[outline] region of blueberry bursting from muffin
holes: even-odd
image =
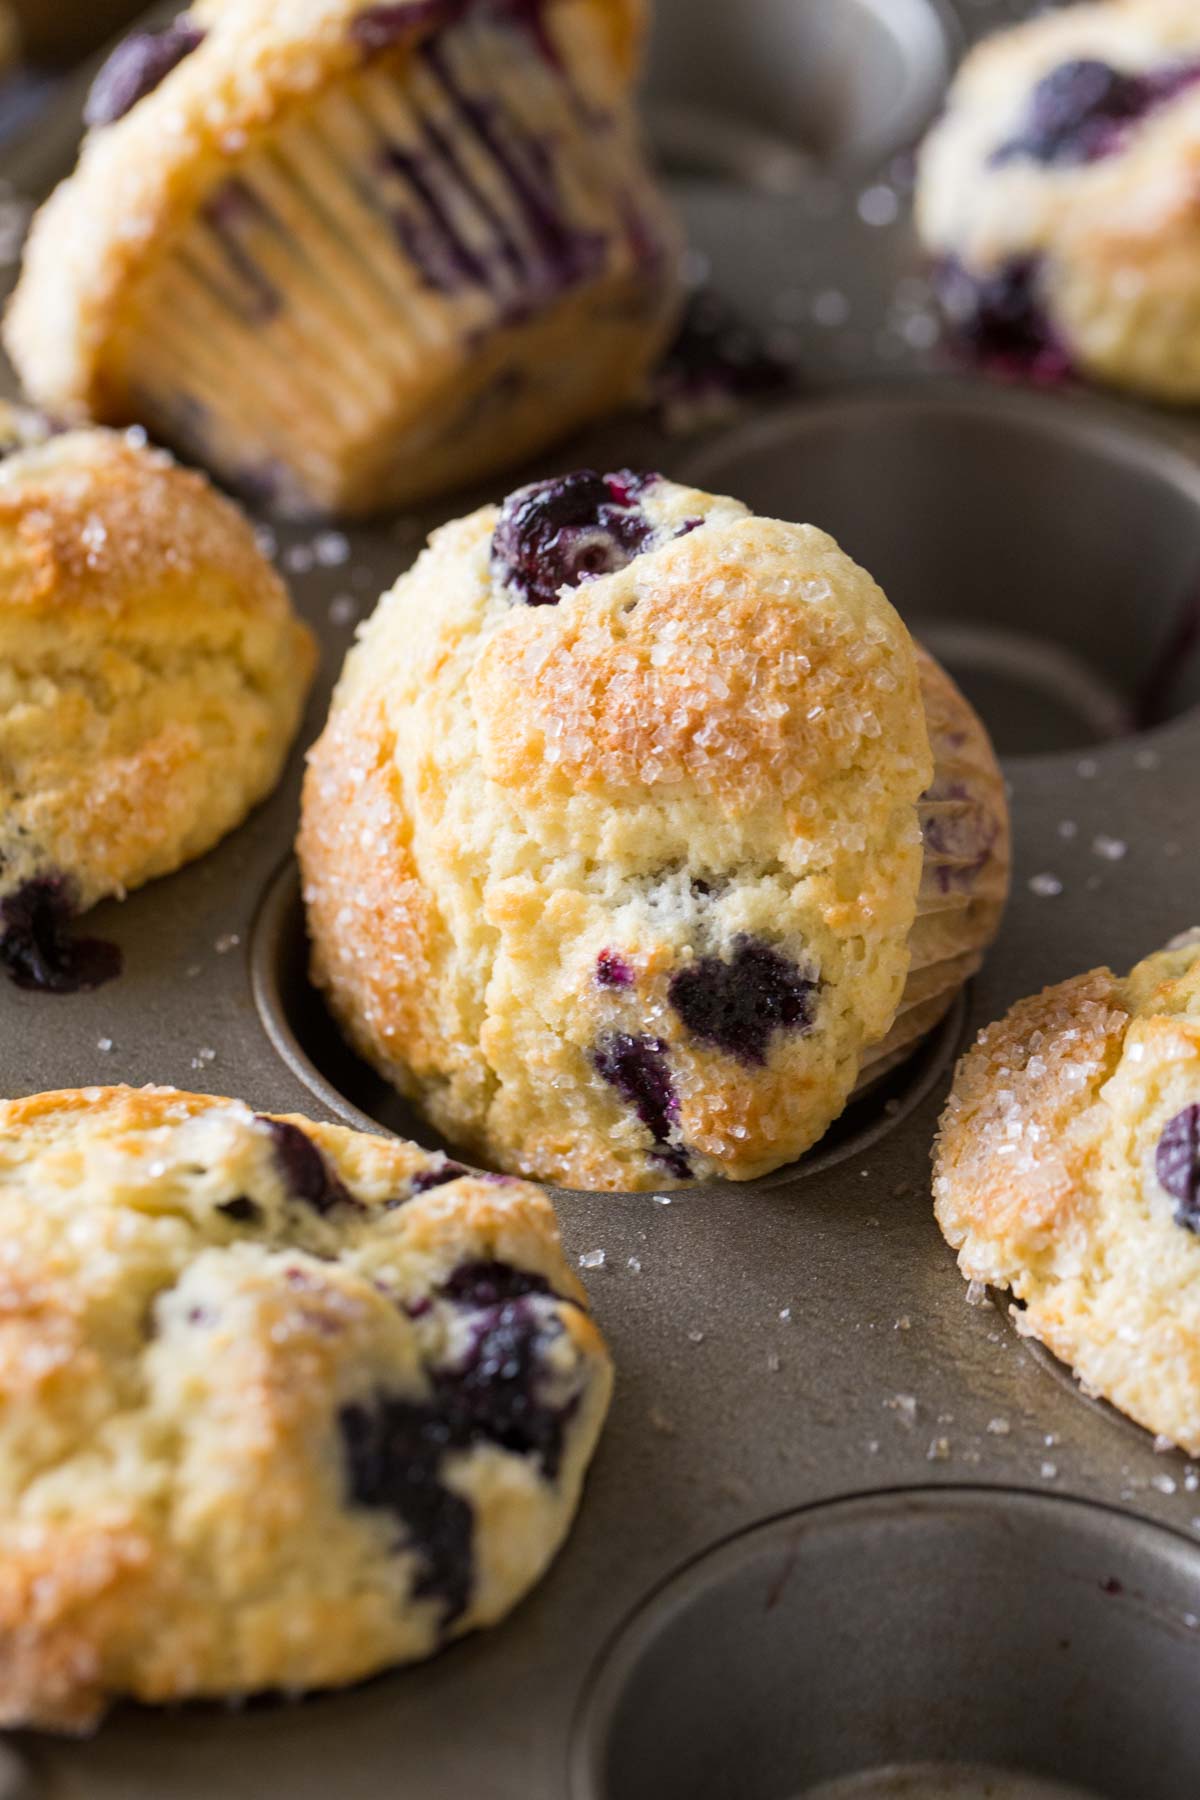
[[[442,1475],[447,1458],[486,1443],[535,1462],[546,1482],[559,1476],[566,1428],[578,1405],[578,1395],[556,1405],[543,1398],[547,1351],[562,1329],[554,1308],[564,1303],[543,1276],[496,1260],[460,1264],[428,1298],[408,1309],[410,1317],[425,1318],[437,1304],[453,1308],[467,1322],[469,1343],[464,1355],[446,1366],[425,1365],[430,1398],[420,1402],[379,1391],[369,1401],[343,1405],[337,1419],[348,1495],[355,1505],[394,1514],[403,1530],[398,1547],[417,1551],[424,1568],[414,1588],[415,1597],[440,1601],[442,1631],[450,1630],[470,1605],[474,1576],[474,1514],[471,1504],[447,1486]],[[290,1201],[325,1217],[339,1209],[364,1210],[309,1134],[290,1121],[255,1115],[271,1135],[277,1169]],[[449,1161],[418,1171],[385,1211],[470,1173],[462,1165]],[[255,1226],[261,1222],[261,1208],[240,1194],[217,1208],[234,1225]]]
[[[120,975],[123,959],[118,946],[99,939],[71,937],[70,926],[78,910],[71,881],[59,874],[45,874],[27,881],[0,901],[0,966],[18,988],[62,995],[90,991]]]
[[[1136,74],[1124,72],[1096,59],[1077,59],[1059,65],[1039,82],[1031,95],[1025,119],[1015,135],[1000,145],[989,158],[992,167],[1028,159],[1048,168],[1090,164],[1114,154],[1123,148],[1133,127],[1200,81],[1200,62],[1183,62]]]
[[[1193,1104],[1176,1115],[1165,1127],[1158,1142],[1155,1161],[1157,1178],[1161,1186],[1177,1203],[1175,1222],[1193,1233],[1200,1233],[1200,1104]]]

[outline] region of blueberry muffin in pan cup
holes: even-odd
[[[340,1686],[431,1653],[449,1640],[500,1620],[541,1577],[567,1534],[610,1397],[611,1362],[561,1250],[553,1210],[540,1190],[500,1177],[477,1177],[412,1145],[292,1118],[264,1117],[235,1102],[150,1087],[42,1094],[0,1105],[0,1209],[6,1258],[0,1422],[0,1722],[85,1731],[121,1696],[150,1703]]]
[[[1004,788],[984,731],[943,672],[919,652],[876,584],[817,529],[753,517],[743,505],[650,476],[583,472],[534,485],[443,529],[381,604],[347,661],[324,734],[309,757],[299,847],[316,978],[352,1043],[467,1153],[511,1171],[598,1190],[668,1187],[717,1175],[746,1180],[788,1163],[821,1137],[861,1079],[886,1066],[943,1014],[997,928],[1007,889],[1008,829]]]
[[[946,111],[921,150],[917,212],[922,238],[938,264],[940,289],[951,324],[963,344],[986,363],[1050,380],[1074,373],[1164,402],[1193,405],[1200,400],[1200,214],[1195,203],[1200,174],[1200,10],[1192,0],[1105,0],[1049,14],[989,39],[969,55],[951,90]]]
[[[1104,967],[1070,979],[1016,1005],[1006,1018],[986,1029],[960,1065],[934,1155],[936,1216],[965,1276],[1011,1292],[1021,1307],[1015,1323],[1072,1368],[1088,1391],[1103,1396],[1149,1430],[1200,1457],[1200,931],[1191,931],[1120,978]]]
[[[372,6],[352,0],[202,0],[164,33],[130,38],[96,80],[80,164],[36,220],[6,337],[28,392],[55,414],[117,424],[138,420],[193,459],[286,511],[357,514],[418,501],[491,472],[633,398],[677,319],[678,238],[643,158],[631,96],[643,26],[641,0],[433,0]]]
[[[112,432],[92,429],[52,436],[37,417],[0,407],[0,968],[21,986],[63,990],[93,986],[117,971],[113,947],[67,937],[64,928],[71,915],[177,868],[210,848],[274,788],[299,725],[316,658],[314,643],[244,517],[201,476],[177,467],[168,455]]]

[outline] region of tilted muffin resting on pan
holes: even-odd
[[[50,437],[29,417],[4,408],[0,425],[0,967],[23,986],[66,989],[92,985],[115,970],[108,947],[67,942],[61,929],[72,914],[165,873],[209,849],[273,789],[296,731],[315,661],[312,637],[294,615],[284,586],[257,548],[250,526],[201,476],[178,468],[167,456],[100,429]]]
[[[967,1277],[1010,1290],[1023,1307],[1017,1325],[1072,1367],[1087,1389],[1104,1396],[1149,1430],[1200,1456],[1200,932],[1192,932],[1121,979],[1107,969],[1092,970],[1016,1005],[1005,1019],[985,1030],[960,1066],[942,1125],[934,1164],[937,1218]]]
[[[424,0],[421,4],[366,5],[360,0],[206,0],[158,35],[138,34],[117,52],[93,89],[81,163],[36,221],[6,337],[29,393],[54,413],[115,423],[139,421],[224,477],[292,511],[332,509],[357,514],[434,495],[509,463],[635,396],[677,317],[677,238],[642,156],[631,98],[643,22],[641,0]]]
[[[1169,402],[1193,404],[1200,398],[1200,213],[1195,202],[1200,170],[1200,9],[1193,0],[1111,0],[1054,13],[990,39],[969,56],[921,156],[917,214],[925,245],[938,260],[943,301],[959,338],[983,361],[1044,377],[1076,373]]]
[[[164,1089],[95,1089],[30,1097],[0,1106],[0,1219],[5,1247],[5,1351],[0,1381],[0,1723],[85,1730],[119,1697],[156,1702],[346,1685],[502,1618],[544,1572],[567,1534],[609,1399],[610,1360],[560,1248],[554,1214],[543,1193],[515,1181],[479,1177],[407,1144]]]
[[[996,928],[1007,885],[1007,823],[1003,788],[984,734],[945,676],[919,654],[880,589],[819,530],[753,517],[740,503],[626,471],[607,477],[585,471],[536,485],[439,531],[417,564],[384,599],[349,660],[307,775],[299,845],[316,977],[354,1045],[468,1151],[506,1168],[582,1187],[640,1189],[717,1175],[746,1179],[787,1163],[818,1139],[844,1106],[867,1061],[884,1062],[943,1012]]]

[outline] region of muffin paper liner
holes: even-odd
[[[353,510],[417,497],[511,459],[632,392],[673,321],[674,234],[647,175],[628,106],[605,112],[579,98],[568,72],[539,52],[528,32],[480,13],[407,52],[380,59],[327,93],[238,160],[146,284],[128,336],[129,386],[149,420],[187,451],[219,466],[235,482],[291,511],[342,505]]]
[[[909,939],[911,958],[908,980],[891,1031],[863,1055],[856,1093],[880,1078],[941,1021],[965,982],[976,972],[998,928],[1008,894],[1010,870],[1010,829],[1004,781],[983,725],[943,669],[918,646],[920,677],[935,766],[934,780],[918,807],[925,850],[917,914]]]

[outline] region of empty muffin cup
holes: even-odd
[[[673,172],[748,182],[766,191],[789,192],[820,167],[870,164],[913,139],[934,111],[950,70],[943,19],[926,0],[759,0],[734,8],[717,0],[694,0],[686,7],[659,6],[652,35],[647,91],[651,129],[661,157]]]
[[[749,424],[706,447],[686,465],[689,479],[736,492],[761,512],[818,518],[849,553],[872,570],[915,635],[944,663],[979,710],[1001,755],[1068,752],[1166,722],[1200,703],[1200,463],[1178,439],[1145,423],[1133,410],[1094,400],[946,382],[862,392],[807,404]]]
[[[650,1599],[603,1656],[579,1715],[572,1761],[571,1800],[848,1800],[848,1796],[1021,1796],[1021,1800],[1177,1800],[1193,1791],[1200,1760],[1200,1717],[1193,1701],[1200,1670],[1200,1548],[1160,1527],[1086,1503],[1010,1490],[944,1488],[883,1493],[816,1506],[753,1529],[691,1565]]]

